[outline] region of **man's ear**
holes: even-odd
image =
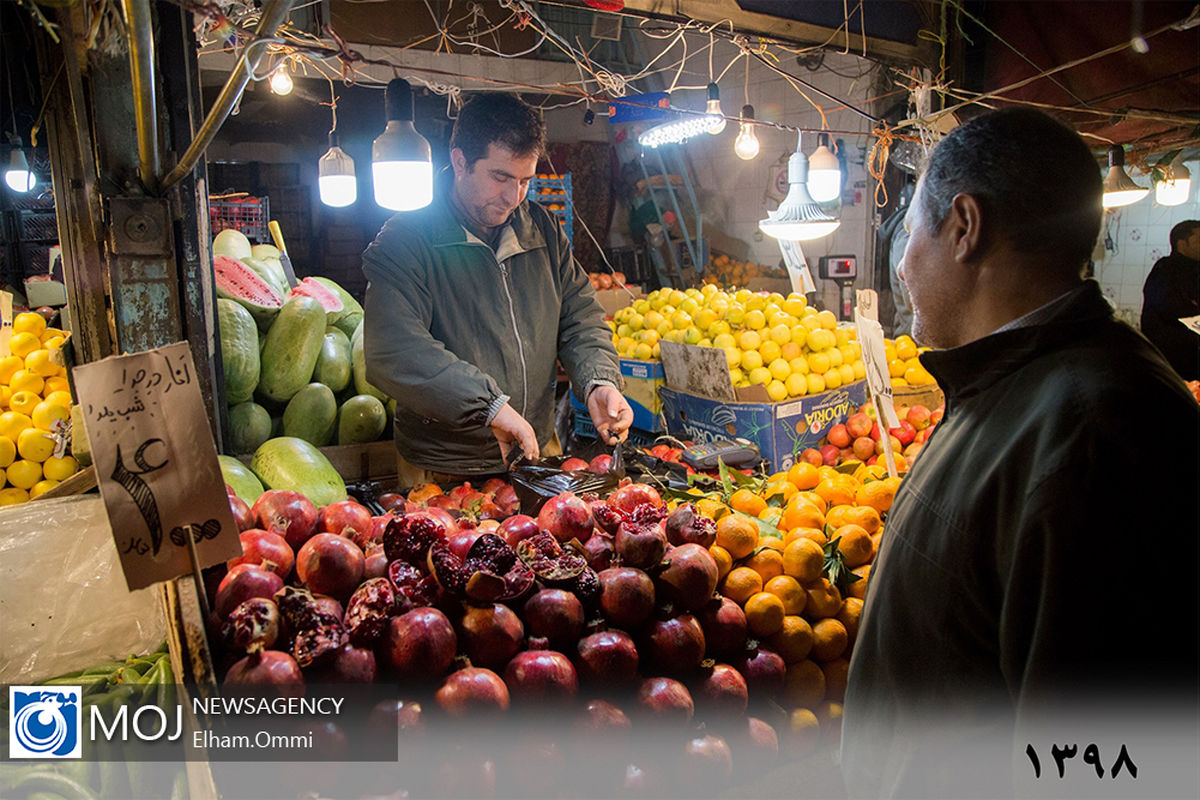
[[[459,148],[453,148],[450,152],[450,159],[456,177],[462,177],[467,171],[467,162],[463,151]]]
[[[949,226],[954,257],[956,261],[963,263],[977,258],[982,251],[983,237],[983,216],[981,204],[974,196],[960,193],[953,198],[948,216],[945,224]]]

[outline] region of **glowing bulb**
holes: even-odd
[[[752,160],[758,155],[760,147],[754,128],[753,118],[754,110],[750,104],[742,107],[742,119],[734,145],[734,152],[741,160]]]
[[[12,191],[20,193],[30,192],[36,186],[36,176],[29,168],[26,158],[22,150],[18,148],[13,149],[10,156],[10,162],[4,173],[4,181]]]
[[[357,184],[353,159],[336,144],[335,134],[330,133],[330,148],[318,163],[320,198],[323,204],[332,207],[343,207],[353,204],[357,198]]]
[[[707,132],[714,135],[718,134],[724,130],[726,126],[726,121],[720,106],[719,93],[719,89],[715,83],[710,83],[707,88],[708,92],[708,99],[706,105],[706,114],[711,118]]]
[[[285,96],[291,93],[294,87],[294,82],[289,72],[284,64],[281,64],[272,74],[269,80],[269,85],[272,92],[277,95]]]
[[[825,134],[821,134],[819,140],[820,144],[810,158],[807,184],[811,197],[818,202],[827,202],[836,198],[840,195],[842,178],[840,164],[836,156],[826,144],[827,138]]]
[[[1155,189],[1155,199],[1158,204],[1164,206],[1177,206],[1186,202],[1190,194],[1190,171],[1179,161],[1173,166],[1171,179],[1157,182]]]
[[[1140,186],[1134,183],[1126,171],[1124,153],[1123,148],[1119,145],[1113,145],[1110,150],[1109,158],[1110,166],[1103,183],[1102,207],[1107,208],[1114,208],[1126,206],[1139,201],[1149,193],[1149,189]]]
[[[433,171],[429,144],[415,129],[413,122],[413,99],[411,87],[407,81],[397,78],[389,82],[385,95],[388,122],[384,132],[374,140],[372,151],[372,168],[375,200],[382,207],[398,211],[412,210],[426,206],[432,201]]]

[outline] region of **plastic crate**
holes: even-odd
[[[268,223],[270,219],[268,199],[248,196],[233,198],[209,198],[210,231],[214,235],[222,230],[231,228],[239,231],[257,243],[272,243],[268,227]]]
[[[573,248],[573,196],[571,172],[553,177],[532,179],[527,190],[527,198],[544,206],[556,217],[566,233],[569,243]]]
[[[57,218],[55,212],[20,210],[19,215],[19,239],[23,241],[40,240],[57,241],[58,237]]]

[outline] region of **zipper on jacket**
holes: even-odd
[[[528,391],[527,380],[527,370],[522,341],[520,335],[512,297],[508,280],[508,269],[506,263],[496,260],[502,275],[502,281],[507,298],[513,328],[517,343],[518,354],[522,368],[522,376],[523,390],[521,416],[525,417],[527,410]]]

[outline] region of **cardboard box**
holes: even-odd
[[[662,433],[666,429],[661,419],[662,402],[658,390],[666,383],[662,363],[655,361],[644,361],[621,358],[620,363],[620,371],[625,380],[624,394],[634,413],[633,429],[653,434]],[[578,423],[581,418],[591,424],[586,408],[572,393],[571,403],[576,412],[576,430],[584,435],[595,436],[594,427],[587,433],[581,430]]]
[[[910,407],[914,405],[924,405],[932,411],[944,404],[944,394],[936,384],[925,384],[927,385],[893,387],[893,401],[895,406],[905,405]]]
[[[618,289],[596,290],[597,299],[604,311],[606,318],[614,315],[616,311],[632,304],[635,300],[643,298],[644,294],[639,286],[631,286],[626,289]]]
[[[786,296],[793,291],[790,279],[786,277],[757,277],[746,280],[746,288],[753,292],[775,292]]]
[[[30,308],[36,308],[40,306],[49,306],[54,307],[66,305],[67,299],[64,283],[54,280],[25,280],[24,286],[27,302]]]

